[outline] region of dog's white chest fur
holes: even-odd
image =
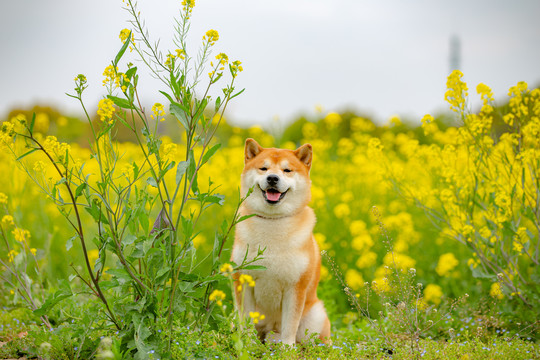
[[[311,236],[315,221],[315,217],[311,208],[306,208],[306,214],[300,222],[295,216],[278,219],[268,219],[255,216],[237,225],[238,246],[235,246],[232,258],[237,264],[241,264],[247,251],[247,260],[252,260],[256,256],[259,249],[265,249],[262,259],[255,264],[264,266],[267,270],[250,270],[244,271],[254,278],[256,283],[254,296],[258,307],[267,312],[280,310],[282,294],[285,289],[295,285],[306,270],[309,262],[309,256],[302,249],[308,241],[312,241]]]

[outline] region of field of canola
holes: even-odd
[[[201,255],[212,250],[215,229],[221,221],[232,216],[238,197],[239,178],[243,167],[243,146],[245,138],[253,137],[266,147],[295,148],[306,141],[313,145],[314,157],[312,172],[312,205],[318,218],[314,235],[321,249],[327,252],[351,289],[358,293],[368,285],[378,293],[393,291],[387,273],[395,266],[404,271],[414,269],[417,280],[423,284],[422,306],[445,304],[466,294],[478,302],[503,301],[509,310],[524,304],[538,304],[540,137],[540,91],[521,83],[510,89],[508,104],[495,108],[490,89],[482,84],[476,88],[485,103],[477,114],[467,111],[467,86],[456,71],[449,79],[446,97],[456,114],[441,120],[426,114],[418,128],[403,124],[397,116],[382,127],[352,113],[329,113],[312,120],[300,119],[292,124],[277,139],[259,127],[244,129],[224,123],[217,137],[223,146],[199,173],[199,186],[203,192],[209,178],[225,198],[224,206],[211,208],[211,215],[200,222],[193,243]],[[8,148],[9,130],[17,127],[17,123],[33,115],[22,112],[2,123],[3,150],[0,156],[0,212],[2,230],[12,241],[9,252],[3,252],[2,261],[11,263],[19,253],[30,253],[50,279],[66,278],[71,272],[68,265],[82,266],[83,258],[78,244],[65,246],[73,234],[57,207],[43,193],[42,188],[51,189],[59,179],[51,163],[38,153],[25,157],[23,162],[35,182],[30,180],[10,152],[25,153],[20,141],[17,148]],[[78,121],[46,110],[36,114],[35,131],[46,147],[58,153],[67,152],[90,178],[99,171],[84,143],[63,143],[62,134],[69,139],[69,127],[85,129]],[[323,261],[321,294],[335,322],[350,322],[354,317],[327,258]],[[127,180],[140,156],[139,146],[127,141],[112,144],[122,156],[115,161],[116,176]],[[164,136],[161,152],[164,159],[182,161],[182,135],[172,132]],[[148,231],[159,210],[151,200],[146,206],[150,218],[140,226]],[[198,213],[200,205],[188,203],[185,213]],[[143,180],[139,185],[155,197],[157,192]],[[98,250],[91,248],[87,252],[92,262],[98,258]],[[382,236],[378,221],[384,225],[392,242]],[[166,180],[174,183],[174,173]]]

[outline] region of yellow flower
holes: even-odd
[[[476,89],[478,94],[480,94],[484,105],[487,105],[489,101],[493,101],[493,93],[491,89],[486,85],[482,83],[481,83],[479,84],[478,84]]]
[[[186,13],[186,18],[189,18],[190,15],[194,6],[195,6],[195,0],[182,0],[181,4],[182,4],[184,12]]]
[[[362,276],[357,270],[353,269],[349,269],[345,274],[345,280],[348,285],[354,290],[356,290],[364,286],[364,280]]]
[[[367,268],[372,266],[376,263],[377,255],[376,253],[371,251],[367,251],[362,254],[358,259],[355,264],[357,267],[363,269],[363,268]]]
[[[23,243],[30,239],[30,232],[27,230],[26,230],[19,228],[15,228],[12,232],[12,233],[14,237],[17,242]]]
[[[349,216],[350,214],[350,209],[348,205],[344,203],[339,203],[334,209],[334,214],[335,214],[337,218],[344,218]]]
[[[439,261],[435,270],[439,275],[440,276],[445,276],[449,274],[451,270],[453,270],[459,263],[458,259],[457,259],[453,253],[449,252],[444,254],[440,256]]]
[[[103,76],[105,76],[105,79],[103,81],[103,85],[106,85],[115,80],[117,76],[118,68],[119,67],[113,67],[113,65],[110,65],[106,67],[103,73]]]
[[[204,36],[203,35],[203,40],[206,40],[212,45],[217,41],[219,40],[219,35],[217,31],[215,30],[208,30]]]
[[[443,295],[442,288],[438,285],[434,284],[430,284],[425,287],[424,292],[424,299],[426,302],[430,302],[436,305],[440,304],[441,300],[441,298]]]
[[[516,241],[514,241],[513,244],[513,250],[519,253],[521,253],[523,249],[523,245],[520,243]]]
[[[163,105],[159,103],[155,103],[152,107],[152,109],[151,109],[153,114],[151,116],[152,119],[157,119],[161,116],[164,116],[165,114],[164,107]],[[164,119],[164,118],[160,120],[163,121]]]
[[[249,312],[250,319],[251,317],[252,319],[254,324],[256,324],[260,321],[265,319],[265,315],[261,314],[258,312]]]
[[[392,115],[389,120],[390,124],[394,126],[398,126],[402,124],[400,117],[397,115]]]
[[[326,242],[326,237],[324,234],[320,233],[316,233],[315,232],[314,237],[318,245],[320,250],[328,250],[331,246],[332,245]]]
[[[13,262],[14,258],[18,255],[18,252],[12,249],[8,253],[8,258],[9,262]]]
[[[356,236],[366,233],[367,229],[366,223],[364,221],[360,220],[356,220],[352,221],[349,227],[349,232],[350,230],[351,235]]]
[[[165,66],[166,66],[170,69],[172,69],[174,65],[174,63],[176,56],[173,54],[168,54],[166,57]]]
[[[434,121],[434,117],[432,115],[428,114],[427,114],[421,119],[422,125],[423,126],[425,125],[423,124],[428,124],[433,122]]]
[[[222,306],[222,300],[224,300],[226,296],[224,292],[216,289],[210,294],[209,299],[211,301],[216,301],[216,303],[220,306]]]
[[[177,49],[175,50],[176,54],[176,57],[182,59],[182,60],[185,59],[185,51],[182,49]]]
[[[4,215],[2,218],[2,224],[7,227],[10,226],[14,226],[14,221],[13,216],[9,215]]]
[[[251,276],[247,274],[241,274],[239,277],[238,282],[239,280],[240,285],[237,286],[237,290],[242,292],[242,288],[243,284],[247,283],[250,287],[254,287],[255,286],[255,282]]]
[[[13,136],[15,135],[14,124],[8,121],[5,121],[1,123],[0,130],[0,145],[3,146],[7,146],[11,143],[12,143]]]
[[[225,65],[229,61],[228,57],[225,53],[221,53],[216,56],[217,61],[218,59],[220,65]]]
[[[7,206],[7,202],[8,198],[7,195],[4,195],[6,194],[0,192],[0,204],[6,204]]]
[[[490,296],[495,298],[499,299],[499,300],[504,298],[504,295],[501,288],[500,284],[498,282],[491,284],[490,292]]]
[[[462,82],[461,79],[463,77],[463,73],[458,70],[454,70],[449,76],[447,80],[447,90],[445,94],[445,99],[450,105],[451,110],[456,112],[463,113],[465,106],[466,98],[468,94],[468,89],[466,83]]]
[[[127,39],[130,34],[130,30],[128,29],[124,29],[120,31],[119,37],[123,44]],[[131,31],[131,41],[134,42],[134,35]]]
[[[388,266],[392,268],[396,267],[404,271],[410,268],[414,268],[416,264],[416,260],[415,260],[407,255],[399,253],[388,252],[383,259],[383,263]]]
[[[242,72],[243,70],[243,68],[240,61],[236,60],[237,61],[233,61],[230,68],[231,70],[232,76],[233,78],[237,76],[238,72]]]
[[[220,268],[220,272],[228,276],[228,275],[232,274],[233,270],[234,270],[232,265],[228,263],[224,263]]]
[[[94,265],[99,256],[99,250],[95,249],[91,249],[93,250],[89,250],[87,253],[90,264]]]
[[[338,127],[339,125],[342,121],[341,115],[335,112],[329,112],[324,119],[325,123],[326,123],[328,128],[331,129]]]
[[[37,161],[34,163],[33,170],[38,173],[43,171],[45,167],[45,163],[42,161]]]
[[[36,248],[30,248],[30,252],[31,252],[33,256],[36,256],[37,250]]]
[[[365,250],[369,250],[374,244],[370,234],[366,232],[366,233],[357,236],[353,238],[351,245],[355,250],[360,251]]]
[[[103,99],[99,101],[97,114],[100,116],[100,120],[104,122],[107,121],[112,124],[113,119],[112,119],[114,111],[115,111],[113,101],[107,98],[108,99]]]

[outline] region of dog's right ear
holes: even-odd
[[[252,159],[260,153],[263,149],[254,139],[250,138],[247,138],[245,144],[245,163]]]

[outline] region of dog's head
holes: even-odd
[[[309,176],[312,159],[312,148],[310,144],[306,144],[295,150],[290,150],[270,148],[262,148],[255,140],[247,138],[245,145],[245,166],[242,175],[241,189],[243,197],[252,186],[254,191],[247,199],[245,204],[252,212],[265,217],[279,217],[291,215],[308,204],[311,196],[310,188],[311,182]]]

